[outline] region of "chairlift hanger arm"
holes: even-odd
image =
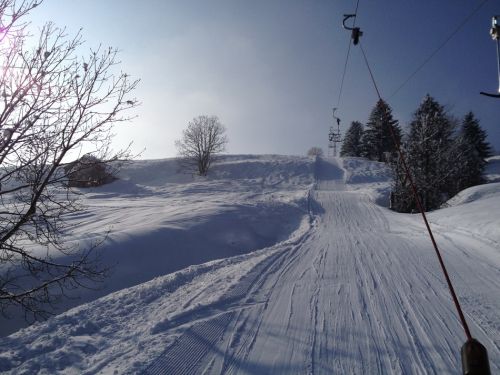
[[[332,115],[334,119],[338,119],[338,118],[335,114],[335,113],[338,108],[336,106],[334,109],[333,107],[332,114]]]
[[[339,108],[336,107],[334,108],[333,109],[332,114],[334,119],[336,120],[337,126],[339,128],[341,120],[340,118],[335,115],[336,110]]]
[[[351,31],[351,37],[354,45],[356,45],[359,43],[359,39],[363,34],[359,27],[350,27],[346,25],[346,21],[351,18],[356,16],[356,14],[346,14],[348,15],[344,15],[343,24],[343,28]]]
[[[500,17],[500,16],[497,15],[492,17],[492,26],[490,32],[490,34],[493,40],[500,40],[500,26],[498,20]]]
[[[495,98],[500,98],[500,26],[499,22],[500,16],[492,16],[492,26],[490,30],[490,34],[492,38],[496,43],[497,57],[497,67],[499,87],[498,92],[494,94],[490,93],[482,92],[479,93],[482,95]]]
[[[486,96],[496,98],[500,98],[500,92],[499,94],[495,94],[483,92],[480,92],[480,94]]]
[[[354,28],[352,27],[346,26],[346,21],[351,18],[356,16],[356,14],[345,14],[344,17],[342,24],[343,24],[343,28],[347,30],[354,30]]]

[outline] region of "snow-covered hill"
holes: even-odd
[[[67,299],[57,307],[62,311],[127,287],[133,286],[191,265],[241,254],[266,247],[285,239],[300,226],[307,212],[307,199],[308,191],[314,181],[314,166],[311,158],[301,157],[263,156],[244,155],[240,156],[223,156],[215,166],[208,178],[194,177],[179,170],[177,159],[134,161],[124,166],[120,173],[121,180],[99,188],[81,190],[86,193],[82,202],[88,209],[69,218],[78,225],[71,238],[81,243],[98,239],[111,231],[108,239],[101,248],[103,263],[112,267],[112,273],[103,285],[98,285],[98,290],[78,290],[73,295],[79,299]],[[22,314],[10,310],[13,319],[0,318],[0,335],[9,334],[27,325]]]
[[[389,174],[382,164],[351,158],[315,162],[308,158],[273,156],[224,156],[210,177],[205,179],[179,174],[174,160],[136,161],[124,168],[121,180],[85,195],[89,209],[77,231],[79,239],[98,234],[111,224],[114,230],[104,249],[108,261],[119,261],[107,287],[96,294],[83,294],[83,301],[116,291],[1,339],[0,371],[18,374],[89,373],[202,374],[454,374],[460,372],[459,349],[465,338],[419,215],[396,214],[383,207],[389,190]],[[500,234],[500,184],[490,184],[463,191],[448,207],[429,215],[474,336],[488,348],[493,373],[500,371]]]

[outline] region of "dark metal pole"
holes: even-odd
[[[499,84],[498,92],[500,95],[500,39],[496,39],[497,51],[497,68]]]

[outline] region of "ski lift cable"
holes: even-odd
[[[422,61],[422,62],[408,77],[388,98],[389,101],[425,66],[429,61],[433,59],[436,54],[461,30],[474,15],[490,0],[484,0],[475,7],[472,11],[452,32],[427,58]]]
[[[340,88],[337,103],[337,107],[339,107],[343,89],[345,77],[349,59],[350,52],[352,44],[352,39],[350,37],[349,41],[349,44],[345,62],[342,76]]]
[[[337,103],[337,108],[339,107],[343,90],[344,82],[346,74],[349,59],[352,43],[352,38],[349,39],[349,44],[347,52],[344,66],[343,71],[340,88]],[[355,11],[353,19],[353,27],[355,27],[357,14],[360,0],[357,0]]]
[[[360,48],[362,52],[363,57],[367,67],[373,84],[377,94],[379,100],[382,100],[382,98],[374,77],[373,73],[370,66],[363,47],[361,43],[360,44]]]
[[[401,162],[412,191],[418,210],[419,210],[424,222],[428,233],[437,256],[449,290],[459,316],[459,318],[468,340],[473,340],[467,323],[457,296],[448,273],[432,230],[430,226],[422,204],[417,192],[417,189],[406,162],[406,158],[402,150],[400,143],[395,134],[394,128],[392,124],[389,124],[389,128],[392,139],[394,143]],[[383,100],[374,77],[363,47],[360,42],[360,47],[367,67],[368,69],[379,100]]]

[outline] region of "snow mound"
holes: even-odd
[[[494,214],[500,211],[500,183],[491,183],[472,187],[464,190],[451,199],[447,203],[447,207],[433,212],[429,215],[432,220],[432,223],[440,226],[442,230],[458,232],[463,233],[471,237],[477,238],[492,244],[498,249],[500,242],[500,215]],[[496,254],[500,257],[500,250]]]
[[[450,207],[485,199],[493,198],[500,199],[500,183],[491,183],[489,184],[474,186],[466,189],[460,192],[448,201],[445,203],[445,207]]]
[[[313,183],[313,164],[309,158],[289,156],[269,155],[262,156],[229,156],[219,157],[211,172],[209,177],[213,179],[228,179],[235,180],[246,179],[257,180],[264,185],[280,185],[284,186],[309,184]]]

